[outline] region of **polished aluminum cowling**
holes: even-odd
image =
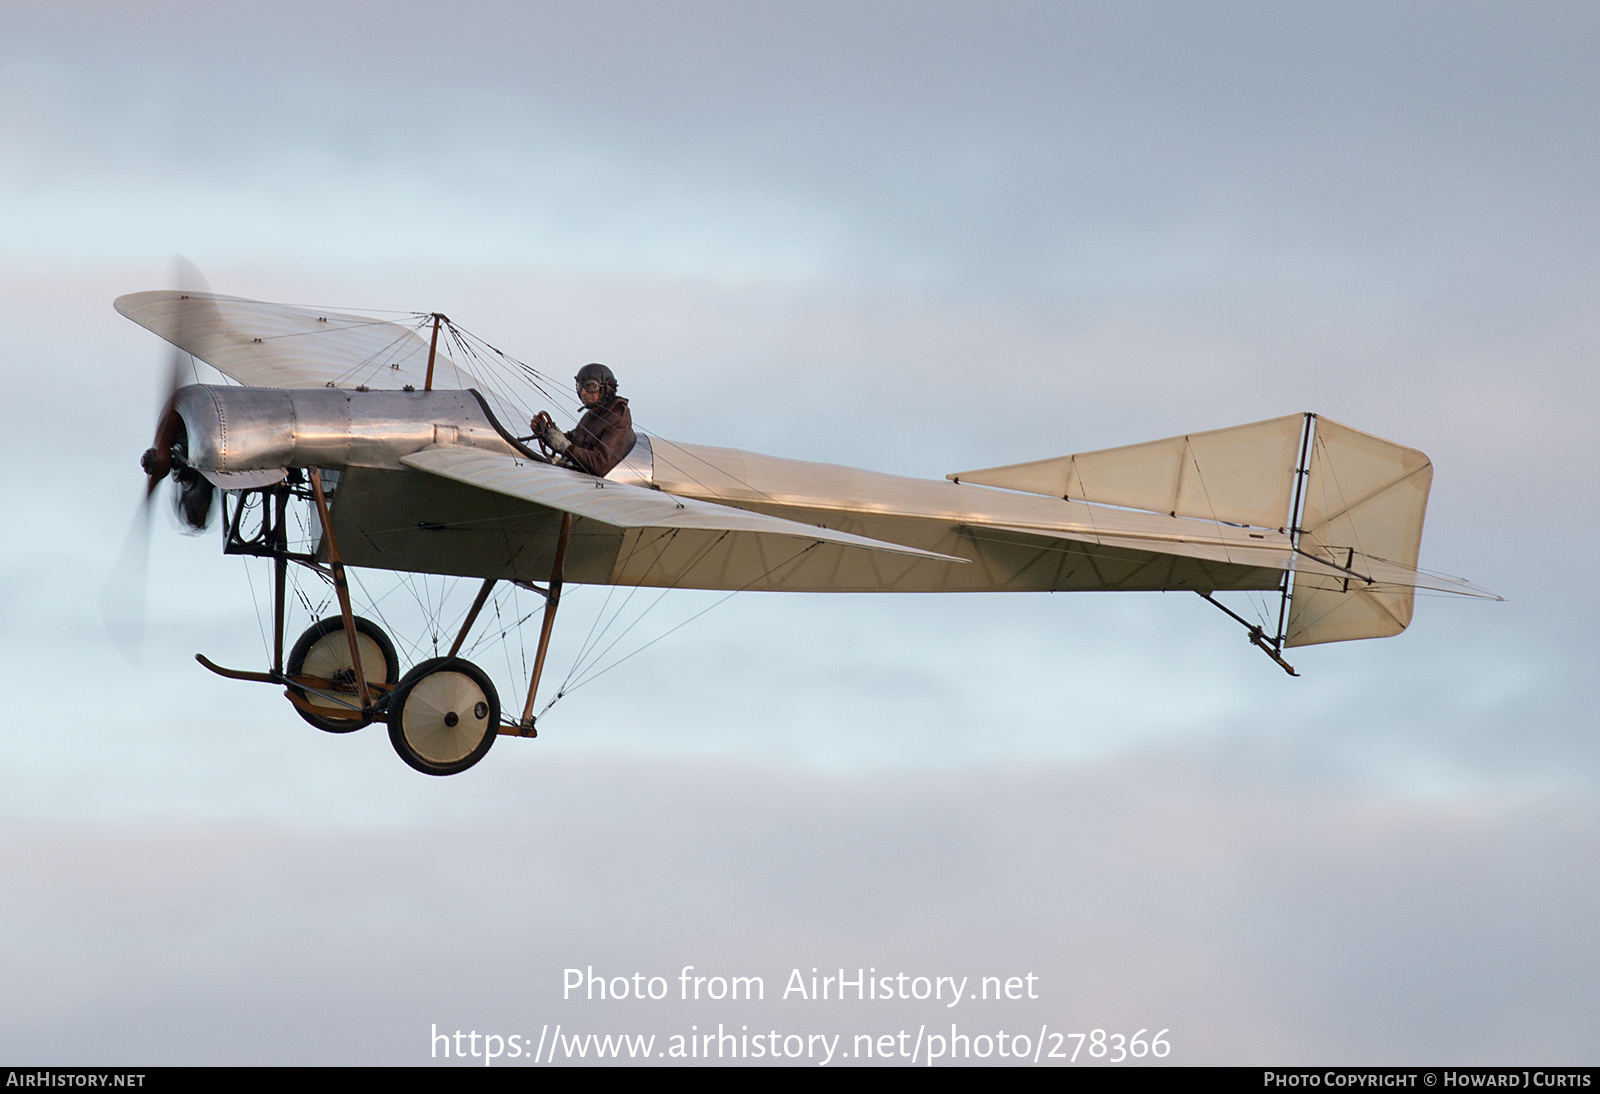
[[[201,471],[227,474],[294,467],[400,469],[400,457],[440,444],[466,445],[511,455],[518,451],[495,425],[480,400],[470,391],[411,392],[386,390],[364,392],[339,389],[278,389],[191,384],[175,393],[175,407],[187,430],[188,463]]]

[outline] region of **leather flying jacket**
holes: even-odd
[[[570,446],[563,455],[566,460],[579,469],[601,477],[609,473],[632,449],[637,440],[631,421],[631,415],[626,398],[614,397],[608,405],[587,410],[574,429],[566,433]]]

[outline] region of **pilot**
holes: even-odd
[[[575,378],[577,393],[586,411],[573,430],[564,433],[543,413],[531,423],[536,436],[560,456],[560,463],[603,477],[613,469],[635,445],[637,438],[633,429],[627,400],[617,395],[617,381],[611,369],[604,364],[592,363],[580,368]]]

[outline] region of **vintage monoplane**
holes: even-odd
[[[220,493],[225,553],[269,558],[274,564],[272,662],[267,672],[226,669],[197,654],[204,667],[229,678],[278,684],[308,723],[335,733],[386,720],[395,751],[417,771],[446,776],[474,766],[499,735],[535,736],[535,701],[565,583],[672,589],[880,592],[1187,590],[1205,597],[1246,627],[1248,639],[1293,676],[1283,652],[1293,646],[1396,635],[1411,622],[1416,589],[1491,596],[1467,582],[1417,569],[1432,467],[1425,454],[1309,413],[1123,447],[946,475],[946,481],[922,480],[639,435],[631,454],[603,479],[559,464],[512,430],[555,396],[540,373],[466,334],[439,313],[384,319],[195,292],[153,291],[119,297],[116,310],[239,384],[189,384],[168,398],[146,457],[147,497],[170,474],[183,520],[203,529]],[[349,567],[478,578],[483,583],[445,655],[424,659],[403,674],[393,642],[376,623],[355,614],[347,579]],[[504,582],[542,597],[540,634],[520,717],[504,717],[490,676],[459,655],[492,591]],[[314,622],[285,655],[286,579],[292,563],[331,583],[339,611]],[[1241,589],[1276,594],[1276,628],[1246,620],[1213,595]],[[316,531],[298,550],[289,542],[290,507],[302,507],[302,527]]]

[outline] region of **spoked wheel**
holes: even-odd
[[[305,631],[295,643],[285,667],[288,677],[309,677],[329,681],[332,686],[326,691],[288,685],[296,696],[319,706],[340,709],[350,707],[351,718],[326,717],[295,707],[305,721],[324,731],[338,733],[350,732],[369,724],[372,717],[361,713],[359,692],[342,616],[332,616],[318,621]],[[391,641],[379,626],[363,617],[353,617],[363,673],[369,686],[376,684],[394,685],[399,677],[398,657]],[[373,695],[375,702],[382,691]]]
[[[496,690],[486,674],[472,663],[454,658],[437,658],[419,664],[407,674],[391,697],[387,711],[391,742],[402,759],[416,770],[433,775],[451,775],[472,767],[488,752],[496,737],[501,711]]]

